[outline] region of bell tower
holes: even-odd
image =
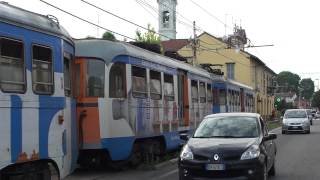
[[[166,40],[170,40],[167,37],[168,37],[171,39],[176,39],[176,10],[177,0],[157,0],[159,8],[159,33],[165,35],[166,37],[161,36],[162,37],[160,37],[162,41]]]

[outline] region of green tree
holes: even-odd
[[[312,105],[313,107],[317,107],[320,108],[320,91],[316,91],[318,92],[315,92],[312,98]]]
[[[299,94],[299,88],[298,90],[300,79],[301,79],[299,75],[293,73],[288,71],[281,71],[277,76],[277,82],[280,87],[286,87],[282,89],[287,89],[284,91],[288,92],[289,91],[296,92],[294,93]]]
[[[160,38],[156,33],[153,27],[152,28],[150,24],[148,24],[148,31],[143,34],[142,33],[140,30],[136,30],[136,41],[138,42],[142,42],[150,44],[160,44]]]
[[[102,39],[106,40],[115,41],[116,39],[116,38],[113,33],[107,31],[102,35]]]
[[[300,87],[302,88],[301,96],[308,100],[310,100],[311,99],[314,92],[314,82],[310,79],[312,78],[305,78],[307,79],[302,79],[300,83]]]

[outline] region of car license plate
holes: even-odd
[[[294,129],[298,129],[298,127],[296,126],[291,127]]]
[[[207,164],[206,166],[206,170],[215,171],[220,171],[225,170],[225,165],[223,164]]]

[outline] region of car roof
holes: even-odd
[[[288,109],[284,112],[293,111],[307,111],[307,109]]]
[[[205,118],[223,117],[231,117],[229,116],[233,117],[235,116],[246,117],[251,117],[260,118],[260,114],[256,113],[251,113],[237,112],[234,112],[230,113],[218,113],[205,116]]]

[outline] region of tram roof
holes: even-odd
[[[53,16],[47,16],[35,13],[9,4],[9,3],[1,1],[0,4],[0,22],[5,22],[3,23],[11,24],[23,27],[23,28],[30,29],[34,31],[38,31],[43,33],[50,34],[56,36],[62,37],[69,41],[73,44],[72,38],[66,30],[59,24],[58,19],[57,19]]]
[[[238,82],[233,80],[228,79],[227,81],[228,83],[236,85],[250,90],[253,90],[253,88],[244,84]]]
[[[165,66],[172,67],[172,68],[185,70],[191,73],[199,75],[207,78],[220,80],[222,77],[208,73],[208,72],[200,68],[192,66],[186,63],[152,52],[135,46],[125,42],[118,42],[106,40],[96,39],[81,39],[79,40],[75,40],[75,45],[76,49],[75,54],[79,57],[96,57],[104,60],[106,64],[111,63],[114,58],[121,55],[125,55],[129,56],[134,57],[148,61],[161,64]]]

